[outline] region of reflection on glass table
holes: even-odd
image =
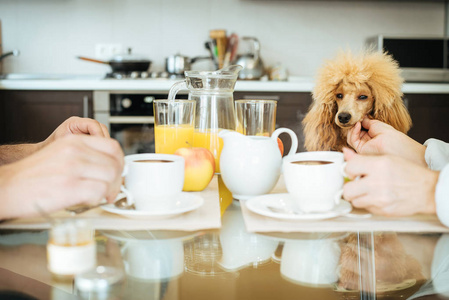
[[[388,232],[336,233],[250,233],[246,231],[238,202],[233,202],[223,214],[222,229],[193,232],[169,231],[96,231],[97,265],[123,270],[124,278],[111,299],[164,299],[168,300],[195,299],[385,299],[442,299],[449,296],[449,235],[439,234],[412,234]],[[14,293],[20,293],[39,299],[77,299],[73,281],[61,282],[52,277],[47,267],[46,246],[48,239],[48,231],[5,231],[0,231],[0,297]]]

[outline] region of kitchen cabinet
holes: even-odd
[[[51,134],[58,125],[71,116],[93,117],[92,91],[37,91],[29,90],[25,91],[13,90],[0,90],[0,144],[27,142],[35,142],[42,141]]]
[[[71,116],[84,116],[93,117],[93,91],[21,90],[0,90],[0,144],[24,142],[36,142],[45,139],[58,125]],[[449,94],[405,94],[404,99],[412,118],[413,126],[408,134],[422,144],[426,139],[433,137],[449,142]],[[238,91],[234,93],[234,99],[266,99],[277,100],[277,107],[276,128],[285,127],[292,129],[298,136],[298,151],[304,151],[304,139],[302,122],[312,102],[311,92],[252,92]],[[282,133],[281,138],[286,149],[290,148],[291,142],[289,136]]]
[[[413,125],[408,134],[411,137],[421,143],[423,143],[429,138],[436,138],[444,141],[449,142],[449,94],[405,94],[404,99],[405,103],[407,106],[412,119]]]
[[[297,151],[305,151],[304,146],[304,138],[302,122],[307,112],[312,101],[311,93],[293,92],[280,92],[276,93],[270,92],[234,92],[234,100],[243,99],[252,99],[277,100],[276,128],[283,127],[289,128],[295,132],[298,138],[298,147]],[[284,149],[290,149],[291,141],[287,134],[281,134],[280,137],[284,144]]]

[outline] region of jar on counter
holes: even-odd
[[[49,238],[47,246],[47,254],[48,268],[55,280],[72,280],[74,276],[92,269],[96,267],[96,245],[94,237],[94,231],[91,225],[87,220],[75,219],[66,220],[55,222],[50,230]]]

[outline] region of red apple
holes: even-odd
[[[212,153],[208,149],[200,147],[186,147],[177,149],[174,154],[182,156],[185,160],[185,173],[183,191],[201,191],[205,189],[208,185],[212,179],[215,172],[215,159]]]

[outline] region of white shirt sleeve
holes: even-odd
[[[425,157],[426,162],[430,169],[439,171],[440,170],[449,163],[449,144],[439,140],[431,138],[427,140],[423,145],[426,146]]]
[[[437,184],[435,194],[436,211],[439,219],[444,225],[449,227],[449,144],[436,139],[429,139],[423,144],[426,146],[425,159],[430,169],[440,171],[440,173]]]
[[[445,226],[449,227],[449,164],[441,170],[436,187],[435,196],[436,211],[439,219]]]

